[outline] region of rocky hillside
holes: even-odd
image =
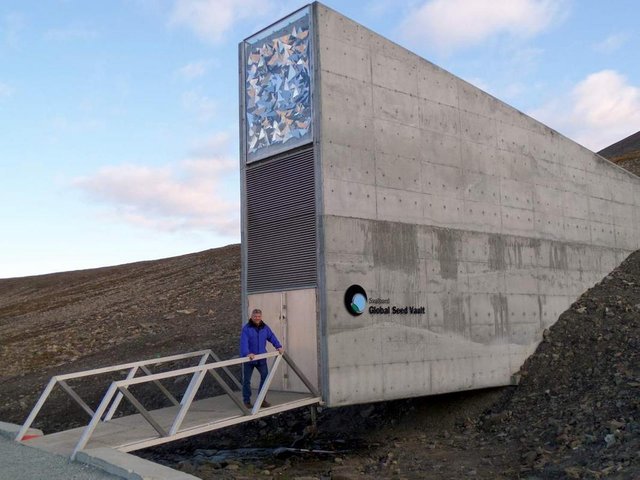
[[[598,154],[624,168],[630,171],[636,175],[640,176],[640,131],[598,152]]]
[[[229,357],[237,353],[240,323],[240,245],[230,246],[172,258],[104,268],[20,278],[0,280],[0,413],[0,419],[20,423],[48,380],[52,375],[208,348],[212,349],[222,357]],[[66,402],[66,397],[54,395],[37,424],[48,430],[57,428],[61,421],[72,419],[85,420],[81,411],[72,417],[58,415]]]

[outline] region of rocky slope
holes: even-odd
[[[0,280],[0,414],[0,420],[20,423],[52,375],[209,348],[223,357],[236,355],[240,312],[240,252],[238,244],[226,247],[167,259],[96,269],[21,278]],[[86,421],[83,411],[71,411],[71,415],[60,415],[65,411],[66,397],[58,391],[47,404],[35,425],[49,431]],[[94,400],[103,390],[80,384],[80,390]]]
[[[640,132],[636,132],[636,133],[609,146],[598,152],[598,154],[637,175],[640,176]]]

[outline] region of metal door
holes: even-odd
[[[317,344],[317,323],[316,288],[279,292],[252,294],[248,296],[248,310],[249,314],[254,308],[262,309],[263,321],[270,326],[286,350],[311,383],[318,386]],[[305,392],[307,389],[294,373],[283,362],[272,383],[272,389],[299,392]],[[256,389],[259,383],[258,375],[254,375],[252,383]],[[268,352],[273,349],[270,344],[266,344]]]

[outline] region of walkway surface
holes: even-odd
[[[114,476],[90,466],[73,462],[66,458],[21,444],[7,439],[0,436],[0,480],[121,480],[121,477]]]
[[[254,415],[244,415],[228,395],[215,396],[193,402],[182,423],[181,430],[173,436],[160,436],[141,414],[137,414],[120,417],[98,424],[88,443],[82,450],[108,447],[124,452],[128,452],[236,424],[250,421],[284,411],[319,402],[319,398],[302,393],[271,391],[268,396],[271,407],[261,409]],[[86,427],[79,427],[38,437],[29,441],[31,446],[54,453],[70,457],[82,435]],[[171,406],[149,412],[156,422],[168,432],[178,412],[179,406]]]

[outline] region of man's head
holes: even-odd
[[[259,309],[253,309],[251,315],[251,320],[254,324],[258,325],[261,323],[262,319],[262,311]]]

